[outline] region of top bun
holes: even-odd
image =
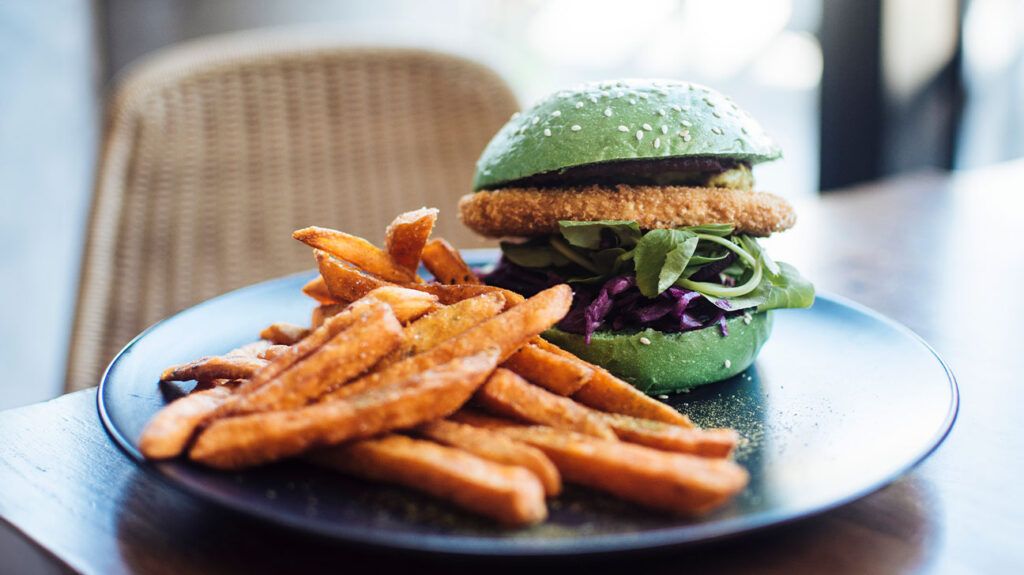
[[[531,176],[577,166],[620,160],[697,157],[756,163],[780,158],[781,151],[752,117],[721,93],[701,85],[671,80],[622,80],[584,84],[572,90],[559,91],[512,118],[491,140],[478,161],[474,184],[474,190],[493,188]]]

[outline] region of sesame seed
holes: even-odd
[[[645,100],[649,99],[649,96],[647,94],[643,93],[642,93],[638,95],[641,99]]]
[[[651,131],[652,130],[652,126],[650,124],[646,123],[644,123],[643,125],[642,123],[642,128],[647,131]]]
[[[561,115],[561,111],[557,110],[551,112],[551,116],[554,117],[560,117]]]
[[[584,102],[580,101],[575,104],[575,106],[578,110],[584,106]]]
[[[607,117],[611,117],[612,116],[612,112],[611,108],[606,108],[604,111],[604,115]]]
[[[718,111],[714,111],[713,110],[712,115],[717,118],[721,118],[722,116]]]
[[[659,149],[661,144],[661,139],[656,137],[653,144],[655,149]]]
[[[651,343],[652,343],[650,339],[646,337],[641,337],[640,336],[639,341],[642,345],[651,345]]]
[[[732,363],[731,360],[727,359],[724,362],[724,367],[727,369],[731,368]]]
[[[678,105],[674,105],[673,104],[672,109],[677,112],[681,112],[681,107]]]
[[[724,133],[722,129],[718,127],[714,127],[710,130],[714,133],[719,135],[723,135]]]
[[[597,96],[593,95],[592,94],[589,98],[590,101],[595,104],[598,103],[598,99]]]
[[[706,104],[708,106],[713,108],[715,106],[714,102],[707,98],[705,98],[704,101]]]
[[[692,138],[688,130],[684,130],[680,132],[680,135],[685,142],[689,142]]]
[[[691,127],[692,125],[693,124],[689,121],[684,119],[684,120],[681,121],[681,125],[685,126],[686,127]]]
[[[520,112],[515,112],[511,115],[511,119],[513,120],[517,119],[520,115]]]
[[[661,394],[657,396],[659,398],[657,399],[665,400],[669,399],[669,396],[666,394]]]
[[[669,129],[667,125],[663,125],[662,124],[661,129],[662,134],[668,134]]]
[[[628,132],[629,130],[629,128],[627,126],[623,125],[619,125],[617,129],[621,132]]]
[[[540,118],[535,116],[535,117],[532,118],[531,123],[534,125],[538,124],[540,120]]]
[[[551,136],[552,134],[551,130],[549,128],[545,128],[543,132],[545,136]]]
[[[638,141],[642,141],[644,134],[642,130],[638,130],[635,136]]]
[[[660,116],[665,116],[666,113],[664,109],[658,109],[656,113]]]
[[[580,125],[573,124],[570,129],[575,132],[579,131],[582,129]]]
[[[630,105],[634,105],[636,104],[636,100],[634,99],[629,99],[628,102]]]
[[[748,132],[746,128],[745,127],[741,127],[741,132],[744,134],[748,134]]]

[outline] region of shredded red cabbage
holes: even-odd
[[[728,335],[726,318],[736,313],[724,308],[725,302],[713,302],[698,292],[675,287],[671,287],[654,298],[647,298],[639,292],[634,275],[619,275],[598,285],[579,283],[573,284],[574,297],[571,309],[557,326],[564,331],[584,335],[588,344],[593,333],[601,329],[610,329],[616,331],[651,328],[668,333],[677,333],[717,326],[724,337]],[[548,287],[566,281],[552,272],[520,267],[502,258],[494,270],[484,278],[486,283],[512,290],[528,297]]]

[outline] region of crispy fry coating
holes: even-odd
[[[330,294],[323,276],[318,276],[305,284],[300,290],[306,295],[323,305],[342,303],[342,302]]]
[[[366,376],[327,395],[326,399],[341,398],[409,377],[410,375],[433,367],[459,356],[473,354],[492,347],[497,347],[500,351],[499,360],[504,360],[531,338],[552,326],[567,313],[572,297],[571,291],[567,285],[562,284],[543,291],[514,307],[481,323],[458,336],[448,339],[433,349],[393,364],[381,370]]]
[[[168,368],[161,375],[161,381],[187,381],[191,380],[208,381],[219,379],[246,379],[251,377],[260,369],[267,365],[268,361],[254,357],[239,354],[235,355],[215,356],[205,357],[188,363]]]
[[[336,387],[366,371],[399,345],[403,336],[402,329],[390,306],[382,302],[369,298],[349,325],[307,356],[265,384],[248,392],[235,394],[221,411],[220,416],[297,408],[303,406]]]
[[[463,196],[459,203],[460,217],[464,224],[478,233],[488,237],[528,237],[558,233],[558,221],[634,220],[644,229],[669,228],[714,223],[733,223],[738,232],[758,236],[766,236],[792,227],[796,220],[795,211],[785,199],[769,193],[723,188],[618,185],[571,188],[508,188],[477,192]]]
[[[303,327],[293,324],[285,322],[278,322],[271,325],[261,331],[260,338],[268,341],[276,345],[293,345],[305,337],[309,334],[309,330]]]
[[[384,386],[337,401],[328,401],[293,410],[259,413],[214,420],[198,437],[189,454],[193,460],[218,469],[238,469],[266,463],[300,454],[313,448],[338,444],[349,440],[365,438],[389,431],[410,428],[425,422],[446,417],[462,406],[496,366],[499,355],[499,349],[489,348],[474,355],[456,358],[433,369],[418,373]]]
[[[287,351],[290,345],[277,344],[271,346],[259,353],[258,357],[268,361],[272,361]]]
[[[152,459],[164,459],[176,457],[182,453],[198,427],[227,400],[231,393],[230,386],[219,386],[201,391],[197,391],[176,400],[165,406],[148,422],[139,439],[139,448],[145,457]]]
[[[386,251],[382,250],[366,240],[340,231],[313,226],[295,231],[292,235],[296,239],[318,250],[322,250],[338,258],[385,280],[396,282],[407,282],[414,281],[415,273],[397,264]]]
[[[318,451],[309,456],[312,461],[361,478],[396,484],[427,493],[510,526],[530,525],[544,520],[547,515],[543,489],[537,478],[526,469],[501,464],[478,457],[465,451],[399,435],[389,435],[381,438],[358,441],[350,444]]]
[[[416,274],[420,261],[422,252],[437,220],[438,210],[434,208],[421,208],[421,209],[403,213],[396,217],[388,226],[385,233],[385,243],[387,251],[395,263],[412,273]]]
[[[381,362],[380,366],[384,367],[433,348],[442,342],[462,333],[487,319],[500,313],[504,306],[504,298],[499,293],[484,293],[484,294],[443,307],[407,325],[404,331],[404,339],[399,348]]]
[[[393,286],[394,284],[346,263],[333,257],[325,251],[319,250],[314,250],[320,273],[323,278],[332,297],[341,301],[354,301],[364,296],[372,290],[386,286]]]
[[[594,371],[581,362],[575,362],[552,352],[542,349],[535,344],[527,344],[506,360],[503,366],[531,382],[559,395],[566,396],[571,395],[583,387],[593,377]]]
[[[736,445],[739,439],[738,433],[732,429],[700,429],[675,425],[663,422],[623,415],[595,411],[599,418],[611,427],[621,440],[667,451],[693,454],[708,457],[728,457]]]
[[[416,432],[437,442],[458,448],[488,460],[508,465],[523,467],[535,475],[543,484],[546,495],[550,497],[558,495],[562,488],[561,478],[553,463],[540,450],[509,438],[497,432],[447,420],[439,420],[419,426]]]
[[[506,369],[498,368],[477,392],[475,398],[476,403],[492,412],[520,420],[578,432],[611,441],[616,441],[617,437],[610,427],[590,410],[568,398],[556,395],[538,386],[533,385],[514,373]]]
[[[598,410],[666,422],[686,427],[694,426],[687,417],[670,406],[648,396],[631,385],[602,368],[584,361],[572,354],[539,337],[531,341],[540,348],[593,369],[593,375],[583,387],[572,395],[573,399]]]
[[[462,258],[460,253],[444,239],[439,238],[428,242],[422,251],[423,264],[440,283],[452,285],[474,285],[482,283]]]
[[[719,506],[744,488],[749,480],[747,472],[731,460],[701,457],[688,454],[667,452],[624,442],[612,442],[565,430],[539,426],[520,426],[498,419],[460,413],[455,416],[457,421],[500,431],[513,438],[541,449],[555,464],[566,481],[608,492],[620,498],[652,508],[684,515],[697,515]]]
[[[505,309],[526,301],[524,297],[512,291],[492,286],[472,284],[460,285],[447,285],[434,282],[407,286],[412,288],[432,294],[438,297],[440,303],[448,305],[486,293],[500,293],[506,300]]]

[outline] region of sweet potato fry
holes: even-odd
[[[265,360],[246,355],[237,354],[235,355],[212,356],[199,359],[192,362],[168,368],[161,375],[161,381],[187,381],[191,380],[206,381],[218,379],[246,379],[251,377],[260,369],[269,363]]]
[[[353,301],[362,297],[374,289],[395,284],[378,277],[340,260],[321,250],[314,250],[314,254],[318,263],[319,270],[326,283],[329,292],[333,298],[344,301]]]
[[[511,439],[499,433],[448,420],[440,420],[422,425],[415,429],[417,433],[440,443],[458,448],[488,460],[503,464],[522,467],[531,471],[541,482],[548,497],[558,496],[562,489],[561,478],[553,463],[538,449]]]
[[[611,441],[616,441],[617,437],[609,425],[596,416],[588,409],[568,398],[556,395],[530,383],[507,369],[498,368],[478,391],[475,396],[476,402],[490,411],[520,420],[578,432]]]
[[[396,286],[383,286],[370,292],[366,295],[387,304],[393,309],[395,315],[402,324],[409,323],[438,308],[438,298],[432,294],[417,290]]]
[[[387,281],[400,282],[410,282],[415,280],[415,273],[399,265],[384,251],[362,238],[336,230],[314,226],[298,230],[292,233],[294,238],[318,250],[322,250],[338,258]]]
[[[524,526],[545,520],[547,513],[543,489],[537,478],[526,469],[496,463],[460,450],[430,442],[398,435],[389,435],[381,438],[365,440],[313,452],[308,458],[314,462],[361,478],[396,484],[427,493],[479,514],[512,526]]]
[[[277,345],[273,345],[259,353],[258,358],[263,359],[268,361],[272,361],[287,351],[291,347],[288,345],[279,344]]]
[[[518,351],[506,360],[503,366],[531,382],[561,396],[567,396],[571,395],[583,387],[593,375],[594,371],[581,362],[573,361],[532,344],[524,346]]]
[[[393,430],[410,428],[425,422],[446,417],[463,405],[497,365],[500,351],[494,347],[471,356],[456,358],[433,369],[413,374],[394,383],[353,396],[341,401],[328,401],[293,410],[252,414],[215,420],[201,433],[190,451],[192,460],[220,469],[237,469],[269,462],[303,453],[311,448],[338,444],[348,440],[364,438]]]
[[[345,309],[350,303],[322,304],[313,309],[311,321],[311,329],[315,329],[321,326],[327,319],[336,315]]]
[[[402,328],[389,305],[366,297],[370,300],[347,327],[303,359],[267,383],[247,393],[238,393],[221,409],[220,416],[290,409],[301,407],[367,370],[398,346],[402,337]]]
[[[441,284],[481,284],[480,280],[469,267],[456,249],[443,239],[437,238],[427,243],[423,249],[421,257],[424,265]]]
[[[262,368],[257,371],[238,391],[243,394],[249,393],[264,385],[313,352],[339,333],[351,325],[363,310],[377,301],[368,298],[359,300],[347,306],[343,313],[339,313],[325,320],[323,324],[311,332],[306,338],[291,346]]]
[[[616,377],[604,369],[584,361],[572,354],[539,337],[531,341],[540,348],[559,355],[593,369],[594,374],[582,388],[571,396],[579,402],[602,411],[625,414],[641,418],[667,422],[686,427],[694,427],[690,419],[668,405],[653,399],[626,382]]]
[[[461,301],[441,308],[409,324],[404,331],[405,338],[399,348],[381,362],[380,366],[384,367],[435,347],[443,341],[462,333],[480,323],[500,313],[504,305],[504,300],[499,293],[486,293],[479,296]]]
[[[637,417],[667,422],[686,427],[692,426],[691,420],[670,406],[654,399],[600,367],[594,366],[594,375],[587,384],[572,396],[577,401],[600,410],[615,413],[620,413]]]
[[[274,360],[254,374],[247,383],[239,388],[238,392],[245,395],[262,386],[327,342],[340,332],[349,327],[356,318],[365,313],[368,307],[383,301],[390,306],[390,301],[404,300],[391,308],[399,322],[417,317],[433,307],[433,301],[430,297],[424,298],[421,292],[395,287],[383,290],[369,292],[366,296],[357,300],[326,320],[305,338],[277,356]]]
[[[497,419],[459,413],[456,420],[502,432],[515,439],[537,447],[552,460],[566,481],[608,492],[623,499],[653,508],[685,515],[704,513],[724,503],[746,486],[749,476],[744,469],[731,460],[708,458],[688,454],[667,452],[624,442],[612,442],[569,431],[540,426],[520,426]]]
[[[684,427],[667,423],[624,415],[607,413],[594,410],[593,412],[612,429],[621,440],[667,451],[689,453],[706,457],[727,457],[735,447],[739,438],[737,432],[732,429],[700,429]]]
[[[562,284],[540,292],[523,303],[485,321],[455,337],[448,339],[433,349],[393,364],[379,371],[362,378],[329,394],[326,399],[340,398],[409,377],[413,374],[446,362],[455,357],[474,354],[490,347],[497,347],[500,351],[499,360],[504,360],[531,338],[553,325],[567,313],[573,295],[568,285]]]
[[[438,210],[434,208],[422,208],[417,210],[402,213],[393,220],[386,229],[385,236],[385,243],[387,251],[394,262],[413,274],[417,273],[422,251],[435,225],[438,215]]]
[[[486,293],[500,293],[506,300],[505,310],[526,300],[524,297],[514,292],[493,286],[469,284],[457,285],[447,285],[434,282],[422,283],[424,284],[408,285],[407,287],[433,294],[438,297],[440,303],[448,305]]]
[[[139,448],[145,457],[152,459],[164,459],[176,457],[182,453],[198,427],[231,396],[231,387],[219,386],[195,392],[178,399],[165,406],[148,422],[139,439]]]
[[[305,337],[309,334],[309,330],[297,325],[285,322],[278,322],[271,325],[261,331],[260,338],[268,341],[276,345],[293,345]]]
[[[323,277],[318,276],[305,284],[300,290],[305,294],[321,304],[328,304],[341,303],[338,299],[332,296]]]

